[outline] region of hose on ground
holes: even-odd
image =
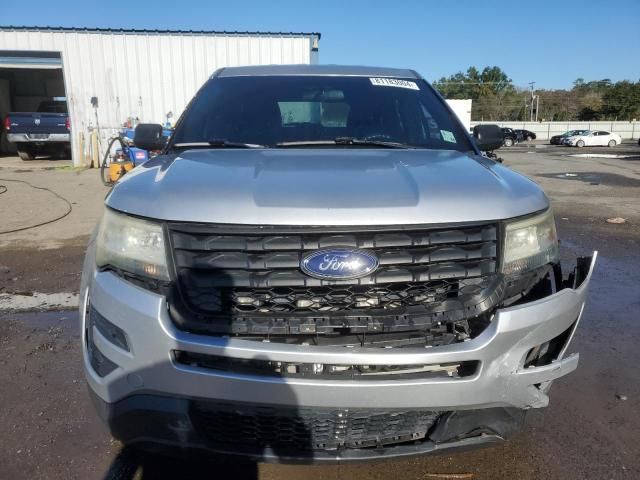
[[[7,179],[0,178],[0,181],[5,182],[16,182],[25,184],[35,189],[47,191],[64,202],[67,207],[66,211],[62,214],[52,219],[32,225],[8,230],[0,231],[0,235],[19,232],[50,224],[58,221],[69,215],[73,209],[71,202],[59,194],[48,188],[35,186],[29,182],[23,180]],[[9,188],[5,185],[0,185],[0,194],[6,193]]]

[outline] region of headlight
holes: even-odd
[[[553,213],[549,210],[543,214],[524,220],[507,223],[506,227],[502,271],[506,274],[512,274],[534,269],[549,263],[558,262],[558,241]]]
[[[169,280],[163,231],[161,224],[117,213],[106,208],[97,238],[96,253],[96,262],[99,268],[109,266],[137,275],[158,280]]]

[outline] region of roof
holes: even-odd
[[[37,26],[12,26],[0,25],[0,30],[25,31],[75,32],[100,33],[135,34],[158,34],[181,35],[243,35],[266,36],[282,36],[302,37],[316,36],[319,40],[322,33],[316,32],[285,32],[263,31],[237,31],[215,30],[183,30],[161,29],[136,29],[114,28],[88,27]]]
[[[381,67],[355,66],[329,65],[265,65],[230,67],[225,67],[215,73],[214,76],[222,77],[251,76],[290,75],[319,75],[362,76],[371,77],[420,78],[413,70]]]

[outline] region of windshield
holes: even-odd
[[[457,119],[423,80],[335,76],[247,76],[214,78],[203,87],[186,112],[176,129],[172,145],[206,143],[248,144],[272,147],[289,145],[304,146],[318,146],[324,143],[341,148],[363,146],[363,143],[343,141],[348,138],[376,143],[391,142],[418,148],[470,151],[472,147]]]

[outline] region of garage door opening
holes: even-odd
[[[70,159],[70,137],[66,96],[61,56],[59,52],[15,51],[0,50],[0,120],[2,120],[2,134],[0,138],[0,155],[5,156],[19,154],[25,160],[36,158]]]

